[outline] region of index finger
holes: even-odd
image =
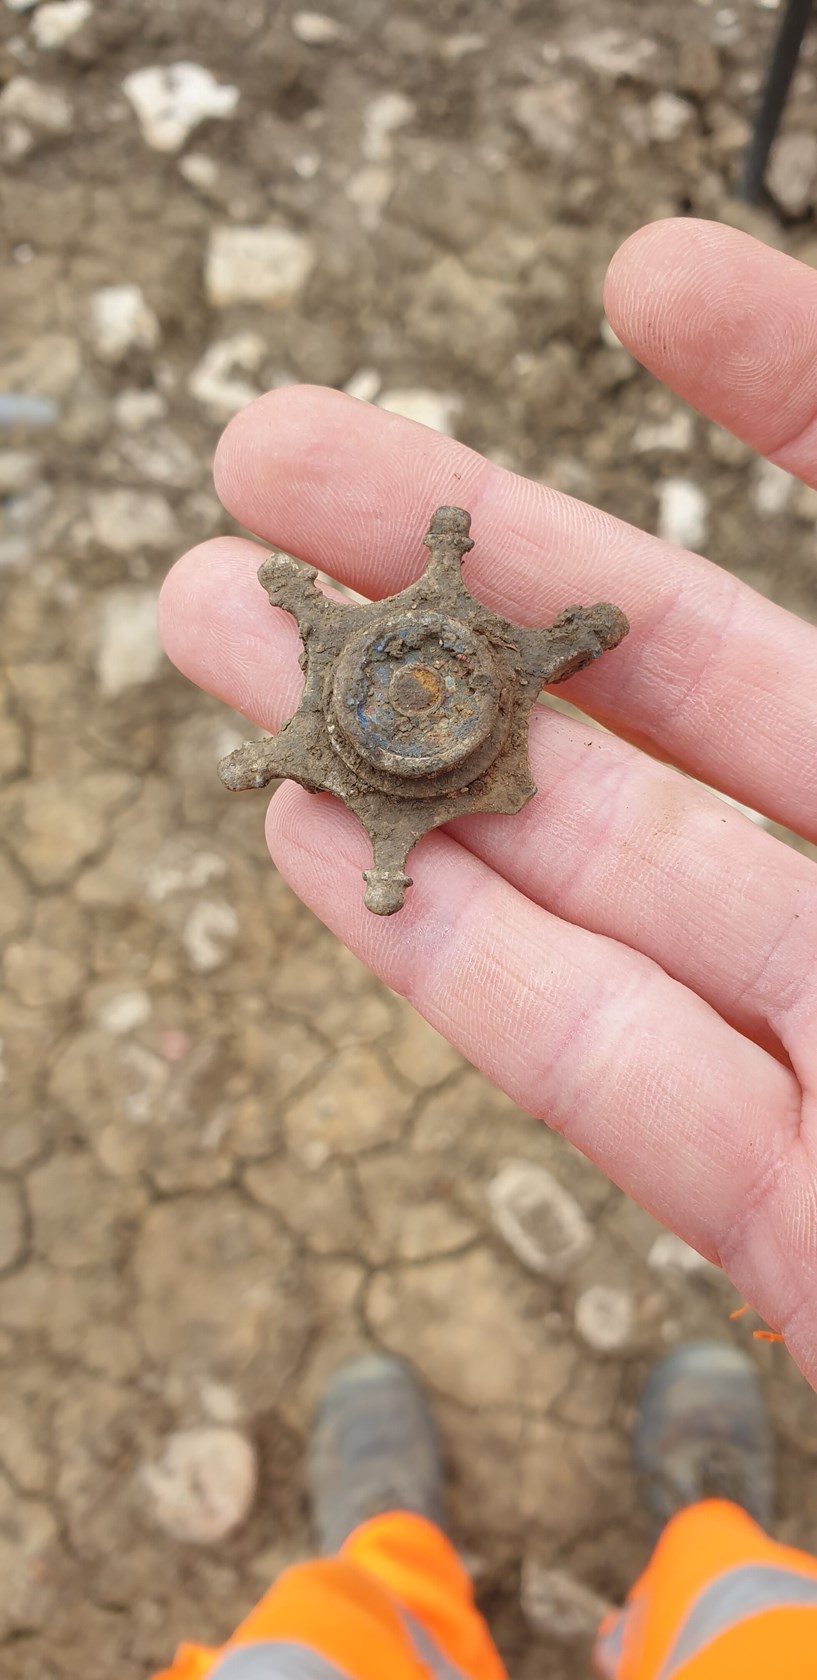
[[[543,625],[569,604],[609,600],[624,609],[632,628],[626,643],[570,683],[570,698],[613,727],[733,796],[809,837],[817,835],[817,631],[699,556],[686,554],[597,510],[492,465],[462,444],[331,390],[286,388],[258,400],[231,421],[218,452],[215,477],[223,503],[246,527],[374,599],[396,592],[422,571],[427,553],[421,542],[431,512],[439,504],[456,503],[470,510],[475,547],[464,566],[466,581],[477,597],[515,622]]]

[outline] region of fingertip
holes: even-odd
[[[296,709],[304,680],[298,664],[299,640],[296,625],[288,614],[270,608],[258,583],[257,570],[263,551],[246,539],[227,536],[208,541],[187,552],[173,567],[164,582],[157,606],[157,627],[164,652],[182,674],[265,729],[276,730]]]
[[[181,648],[187,638],[187,628],[192,604],[196,600],[201,564],[205,551],[210,551],[215,544],[210,542],[197,545],[182,556],[172,566],[161,585],[156,608],[157,629],[160,641],[166,655],[174,664],[183,669],[179,659]]]
[[[261,556],[256,546],[242,539],[226,536],[211,539],[195,546],[177,560],[164,579],[157,602],[157,625],[160,641],[167,656],[181,669],[186,671],[185,657],[204,622],[215,618],[224,602],[234,602],[246,580],[252,576]]]
[[[627,286],[634,268],[637,272],[655,244],[672,235],[671,231],[677,224],[680,218],[663,218],[657,221],[643,225],[628,236],[616,250],[608,266],[604,283],[603,298],[605,309],[614,304],[619,292]]]
[[[610,262],[604,282],[603,297],[605,313],[616,334],[639,354],[638,343],[632,344],[634,332],[650,318],[658,319],[674,294],[679,276],[686,276],[712,249],[724,256],[732,238],[751,246],[757,242],[722,225],[692,217],[669,217],[646,224],[629,236],[618,249]]]
[[[267,392],[238,412],[228,423],[217,445],[213,470],[216,491],[225,509],[238,519],[258,502],[257,479],[261,473],[269,487],[269,461],[276,459],[283,488],[289,489],[291,477],[301,471],[314,480],[320,469],[322,443],[328,427],[347,424],[350,411],[357,407],[354,399],[332,388],[309,385],[294,385]],[[267,500],[274,499],[267,489]]]

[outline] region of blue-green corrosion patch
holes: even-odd
[[[474,669],[473,650],[463,636],[428,633],[418,637],[417,627],[393,628],[373,640],[344,700],[351,731],[370,754],[395,756],[402,765],[424,771],[437,762],[453,763],[472,752],[485,736],[485,683]]]

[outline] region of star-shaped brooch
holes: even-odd
[[[372,604],[347,604],[326,598],[315,586],[317,570],[278,550],[266,556],[257,575],[272,604],[293,614],[299,626],[305,684],[298,710],[276,736],[245,744],[220,762],[219,775],[229,790],[260,788],[277,779],[292,779],[311,791],[326,790],[338,796],[357,816],[373,842],[373,867],[364,872],[366,908],[378,915],[399,912],[412,879],[404,872],[407,856],[423,834],[454,817],[480,811],[515,814],[535,793],[528,762],[528,714],[543,687],[562,682],[622,640],[629,628],[625,614],[612,604],[568,608],[546,629],[520,628],[489,612],[467,590],[461,576],[462,556],[472,548],[469,513],[453,506],[436,510],[424,541],[431,553],[423,575],[398,595]]]

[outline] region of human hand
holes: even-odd
[[[336,393],[301,387],[262,397],[233,420],[219,446],[215,478],[224,505],[249,529],[373,598],[394,594],[421,571],[427,555],[419,540],[436,505],[454,502],[470,510],[477,544],[464,575],[484,603],[518,623],[546,624],[569,602],[616,601],[633,627],[622,648],[570,682],[568,698],[618,733],[608,736],[544,708],[534,708],[529,749],[538,795],[517,817],[473,816],[425,838],[410,857],[414,886],[401,913],[387,921],[365,911],[360,881],[371,847],[357,821],[336,801],[285,783],[271,800],[266,831],[274,862],[299,895],[379,976],[523,1107],[548,1121],[640,1203],[723,1269],[769,1325],[779,1327],[802,1370],[817,1386],[817,866],[638,746],[817,841],[817,630],[764,600],[728,573],[572,500],[493,466],[459,443]],[[645,228],[621,249],[608,276],[606,308],[619,338],[668,385],[761,452],[817,486],[817,274],[727,228],[684,220]],[[164,648],[183,673],[269,731],[295,711],[300,688],[297,631],[290,617],[269,607],[255,578],[262,551],[249,541],[222,537],[194,549],[171,571],[159,603]]]

